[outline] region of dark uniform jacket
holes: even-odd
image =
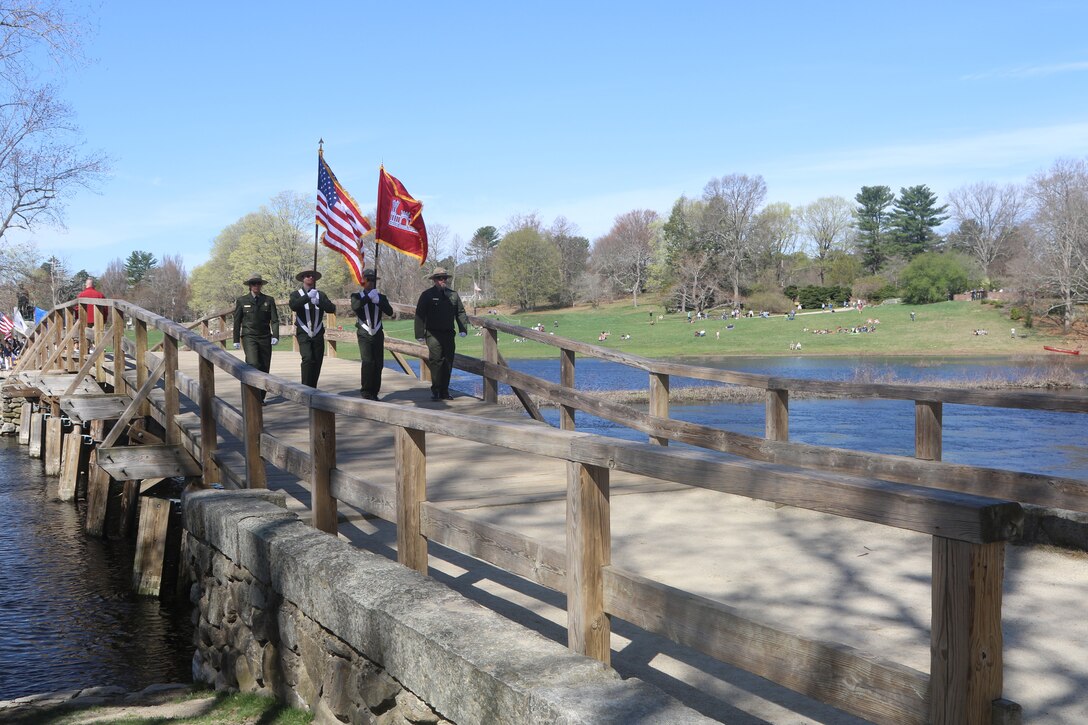
[[[263,338],[279,337],[279,319],[274,297],[261,293],[256,298],[251,294],[246,294],[236,299],[234,317],[233,342],[239,342],[241,336],[251,336],[257,338]]]
[[[448,288],[433,286],[423,292],[418,300],[415,315],[415,335],[417,339],[425,337],[425,332],[440,333],[453,333],[455,321],[461,332],[466,332],[470,324],[464,306],[457,292]]]
[[[358,318],[357,325],[357,334],[374,336],[382,329],[382,315],[392,316],[394,311],[386,295],[378,293],[379,300],[376,304],[369,298],[368,293],[352,292],[350,299],[351,308]]]
[[[312,303],[308,295],[301,288],[292,292],[289,298],[288,306],[295,314],[295,334],[304,339],[311,339],[322,335],[325,329],[324,322],[324,313],[336,313],[336,306],[324,292],[318,290],[318,301],[316,305]]]

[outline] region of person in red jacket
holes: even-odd
[[[78,294],[77,299],[91,298],[94,299],[105,299],[105,295],[93,287],[94,279],[89,277],[86,280],[84,290]],[[92,305],[86,304],[84,307],[86,314],[88,326],[94,327],[94,314]],[[108,319],[109,308],[102,305],[97,306],[102,310],[103,319],[104,321]]]

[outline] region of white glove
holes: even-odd
[[[240,343],[238,342],[234,342],[233,345],[233,349],[237,350],[240,349]]]
[[[462,331],[458,333],[459,338],[460,337],[466,337],[467,332]]]
[[[279,340],[277,337],[272,337],[271,340],[271,344],[274,346],[278,344]]]
[[[426,339],[427,338],[421,337],[420,338],[416,338],[417,342],[420,343],[425,343]]]
[[[380,298],[377,289],[372,289],[368,295],[370,300],[374,303],[378,303]]]
[[[316,289],[312,289],[307,293],[309,298],[312,302],[316,304],[319,299],[319,294]]]

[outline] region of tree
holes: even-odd
[[[124,268],[127,285],[131,289],[135,289],[145,282],[159,263],[151,252],[133,251],[126,259]]]
[[[1035,268],[1043,287],[1058,297],[1062,311],[1063,330],[1068,333],[1072,328],[1076,315],[1076,303],[1084,301],[1088,293],[1088,160],[1060,159],[1046,172],[1035,175],[1030,182],[1029,191],[1034,203],[1032,256],[1036,262]]]
[[[1016,237],[1025,205],[1023,193],[1019,187],[1011,184],[1003,186],[982,182],[954,189],[948,196],[952,210],[952,219],[958,223],[958,232],[949,238],[951,244],[974,257],[988,278],[995,274],[995,265],[999,260],[1008,256],[1012,242]]]
[[[820,284],[824,285],[830,256],[835,252],[845,251],[850,240],[853,229],[853,211],[848,200],[838,196],[821,198],[802,208],[800,216],[800,224],[806,236],[812,240],[819,271]]]
[[[703,216],[702,234],[708,245],[714,252],[731,283],[734,302],[740,297],[740,283],[742,272],[751,259],[758,239],[757,230],[757,216],[766,194],[766,184],[762,177],[733,174],[719,179],[711,179],[704,189],[703,198],[707,208]]]
[[[148,283],[140,287],[140,296],[135,300],[137,304],[155,313],[172,320],[181,321],[188,319],[190,315],[189,304],[191,293],[189,279],[181,255],[164,255],[162,263],[150,271]]]
[[[901,280],[904,301],[909,304],[925,304],[950,300],[953,295],[971,289],[972,283],[969,258],[957,252],[940,253],[928,252],[916,256],[902,273]]]
[[[633,306],[637,307],[638,296],[643,290],[647,282],[660,232],[659,218],[656,212],[649,210],[635,210],[617,216],[609,233],[594,242],[592,256],[594,268],[616,288],[632,295]]]
[[[533,309],[537,302],[553,294],[560,281],[559,266],[559,251],[535,226],[526,226],[505,234],[495,253],[494,266],[495,285],[500,297],[522,309]]]
[[[918,185],[907,188],[901,188],[899,196],[895,201],[891,221],[893,248],[899,255],[909,260],[922,253],[933,250],[939,238],[935,230],[949,218],[946,213],[947,205],[937,206],[937,198],[926,185]]]
[[[490,291],[491,263],[494,252],[500,240],[496,226],[482,226],[475,231],[467,246],[466,253],[470,265],[474,283],[478,285],[487,295]]]
[[[896,198],[888,186],[863,186],[854,199],[858,204],[854,211],[857,247],[862,257],[862,263],[866,269],[875,274],[881,267],[889,255],[888,231],[891,215],[888,210]]]
[[[31,231],[41,224],[62,225],[65,201],[80,188],[93,188],[109,169],[103,154],[83,154],[72,110],[60,100],[54,87],[36,83],[41,71],[34,67],[34,59],[43,55],[43,49],[55,61],[78,60],[78,29],[63,13],[59,6],[48,3],[27,2],[21,7],[0,8],[0,93],[5,100],[0,105],[0,241],[13,229]]]
[[[785,284],[786,268],[791,256],[796,250],[799,233],[798,214],[788,203],[782,202],[769,203],[756,217],[756,264],[759,275],[770,274],[767,279],[772,280],[775,291],[782,288]]]
[[[556,303],[563,306],[571,306],[576,298],[579,278],[585,273],[590,244],[588,239],[578,234],[578,227],[560,215],[553,223],[547,234],[547,238],[555,245],[559,254],[559,272],[560,280],[556,293],[553,298]]]

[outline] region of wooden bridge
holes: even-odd
[[[483,401],[469,396],[431,403],[427,384],[413,377],[407,358],[427,355],[424,345],[388,339],[387,348],[407,374],[387,370],[380,403],[359,398],[358,362],[326,357],[319,390],[299,385],[297,356],[275,353],[271,374],[259,373],[226,349],[229,312],[205,318],[186,327],[119,300],[106,300],[92,328],[74,303],[57,307],[37,330],[8,386],[8,394],[28,397],[20,434],[74,496],[80,469],[88,470],[88,530],[101,534],[111,477],[122,482],[123,522],[139,514],[141,531],[162,530],[169,506],[138,495],[170,477],[188,476],[204,485],[285,489],[323,531],[357,540],[378,520],[395,525],[397,560],[427,575],[433,563],[428,546],[438,544],[565,595],[569,648],[609,663],[612,616],[867,720],[882,723],[1016,723],[1019,706],[1003,696],[1002,588],[1006,543],[1020,537],[1026,507],[1043,506],[1088,513],[1088,482],[940,462],[943,403],[1088,412],[1088,395],[1070,393],[961,390],[902,385],[861,385],[778,378],[644,359],[482,318],[472,318],[484,331],[484,358],[457,357],[457,367],[484,377]],[[789,622],[772,625],[704,590],[707,571],[694,561],[742,559],[752,540],[723,544],[724,533],[684,540],[687,513],[668,513],[669,506],[693,504],[729,523],[737,510],[775,511],[767,503],[826,520],[876,528],[882,538],[932,541],[929,672],[849,645],[794,633]],[[788,442],[790,391],[914,400],[915,459]],[[752,437],[669,418],[669,379],[677,375],[766,390],[766,436]],[[651,395],[648,413],[574,389],[577,354],[610,360],[645,370]],[[500,331],[555,346],[562,370],[559,386],[509,369],[498,351]],[[647,443],[629,442],[576,431],[578,410],[645,432]],[[136,573],[143,587],[156,591],[161,575],[161,543],[142,547]],[[532,396],[560,405],[560,429],[544,424]],[[495,405],[500,382],[513,387],[527,413]],[[354,341],[354,334],[330,332],[330,346]],[[148,329],[163,333],[160,345],[148,346]],[[704,449],[669,448],[670,440]]]

